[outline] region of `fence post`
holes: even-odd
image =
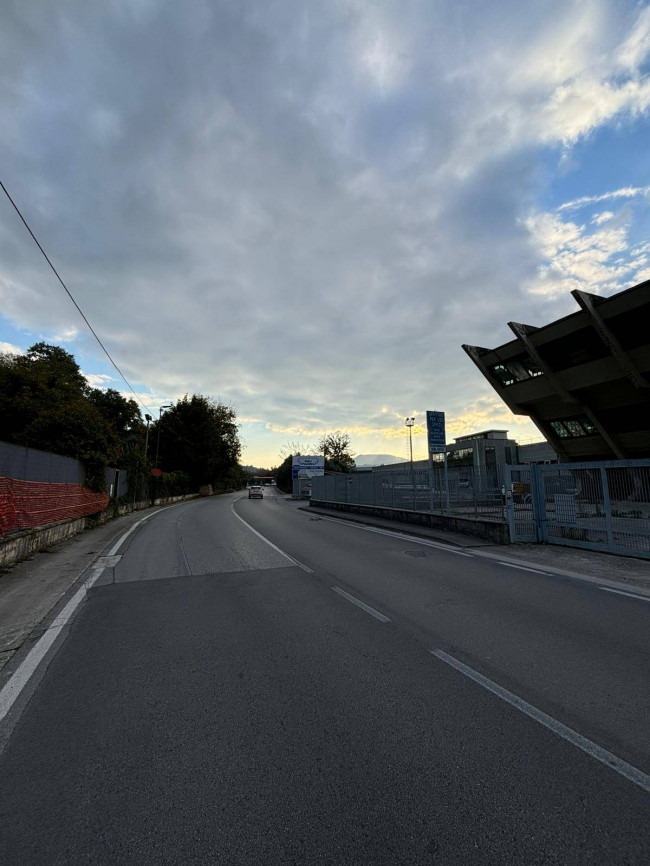
[[[537,542],[548,543],[548,533],[546,513],[546,501],[544,480],[541,467],[535,464],[531,464],[530,470],[532,515],[535,527]]]
[[[603,504],[608,547],[613,551],[614,543],[612,521],[612,515],[611,500],[606,468],[602,467],[600,469],[603,497]]]

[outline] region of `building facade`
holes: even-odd
[[[561,460],[593,460],[650,457],[650,280],[607,298],[576,290],[571,293],[581,309],[542,327],[508,322],[516,339],[494,349],[464,345],[465,351],[513,413],[530,417]]]

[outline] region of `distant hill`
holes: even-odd
[[[354,457],[357,469],[369,466],[378,466],[384,464],[404,463],[406,458],[388,454],[360,454]]]

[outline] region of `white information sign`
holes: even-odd
[[[316,477],[324,475],[324,455],[316,455],[314,456],[292,456],[292,478],[295,479]]]

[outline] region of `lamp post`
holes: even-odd
[[[144,459],[146,465],[148,450],[149,426],[152,419],[152,416],[148,414],[145,414],[145,419],[147,423],[146,431],[145,446],[145,454]]]
[[[413,462],[412,439],[412,428],[415,423],[415,417],[407,417],[405,420],[405,424],[409,431],[410,462],[411,473],[413,471]]]
[[[412,428],[415,423],[415,417],[407,417],[405,420],[405,424],[409,431],[410,464],[412,480],[413,502],[413,510],[416,510],[416,498],[415,483],[413,467],[412,435]]]
[[[156,458],[155,456],[155,466],[157,469],[158,463],[159,450],[160,436],[160,432],[162,411],[165,409],[172,408],[173,404],[166,404],[159,407],[159,423],[157,433]]]

